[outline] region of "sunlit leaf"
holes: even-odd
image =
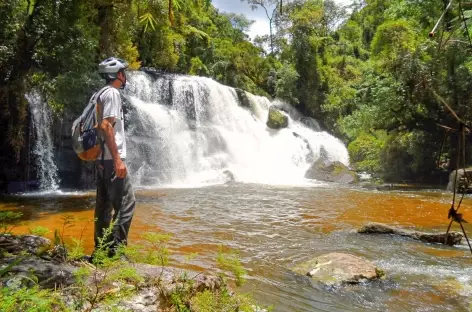
[[[155,30],[155,24],[157,24],[157,22],[151,13],[146,13],[141,16],[139,21],[140,23],[145,25],[144,31],[146,32],[149,26],[153,29],[151,30]]]

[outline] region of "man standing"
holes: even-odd
[[[103,136],[102,154],[96,159],[97,173],[97,187],[95,217],[95,250],[99,247],[99,238],[103,238],[105,230],[110,226],[113,219],[114,225],[112,233],[108,240],[110,244],[108,255],[111,257],[115,255],[117,247],[127,243],[128,234],[135,208],[135,197],[125,162],[126,156],[126,146],[122,103],[119,89],[123,89],[126,84],[126,77],[125,70],[128,66],[128,62],[112,57],[105,60],[99,64],[99,74],[106,80],[107,86],[101,90],[97,99],[99,115],[101,115],[100,129]],[[113,218],[111,210],[114,210]]]

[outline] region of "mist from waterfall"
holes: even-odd
[[[38,92],[32,91],[25,96],[30,106],[30,110],[32,117],[32,128],[35,136],[32,152],[36,161],[36,169],[39,188],[42,191],[54,191],[58,189],[58,176],[56,163],[54,157],[54,146],[52,138],[51,126],[52,122],[51,113],[46,101],[41,96]]]
[[[178,187],[225,183],[230,180],[238,182],[288,185],[308,183],[304,177],[306,171],[320,155],[322,146],[330,160],[336,160],[348,165],[349,160],[347,150],[341,141],[325,132],[313,130],[297,119],[297,114],[289,113],[289,127],[276,131],[266,126],[270,106],[284,107],[288,105],[276,101],[271,103],[267,98],[245,93],[250,103],[249,107],[242,107],[235,89],[220,84],[209,78],[165,75],[152,75],[142,72],[130,73],[127,96],[132,108],[126,113],[128,156],[128,161],[136,184],[141,186],[170,185]]]

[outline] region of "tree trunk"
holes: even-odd
[[[100,28],[99,51],[100,57],[107,57],[112,56],[113,51],[112,50],[111,38],[112,28],[111,24],[113,15],[113,4],[108,4],[110,5],[97,6],[98,14],[98,19],[97,24]]]

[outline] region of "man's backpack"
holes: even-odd
[[[94,94],[80,117],[75,120],[72,127],[72,145],[79,158],[86,161],[95,161],[102,151],[103,141],[100,134],[99,125],[102,118],[103,108],[98,102],[100,95],[111,86],[106,86]]]

